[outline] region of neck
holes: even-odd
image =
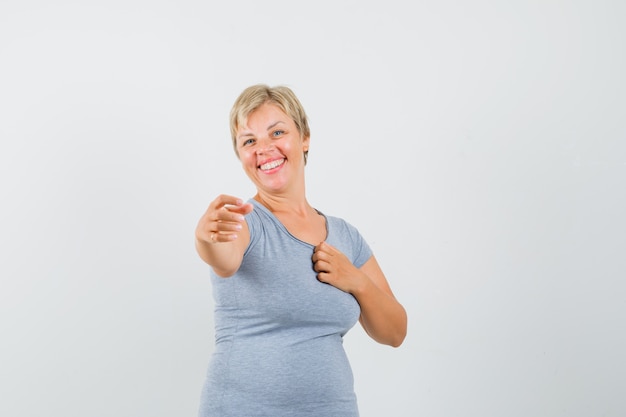
[[[273,213],[293,213],[301,215],[305,215],[314,210],[307,201],[305,195],[303,194],[299,196],[292,196],[272,195],[266,194],[259,190],[253,198],[260,203]]]

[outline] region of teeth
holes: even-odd
[[[261,165],[260,168],[262,170],[269,170],[277,167],[283,164],[284,160],[285,159],[279,159],[281,160],[277,160]]]

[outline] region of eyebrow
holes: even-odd
[[[278,121],[277,121],[267,127],[267,129],[268,131],[275,127],[276,126],[281,123],[285,123],[284,122],[280,120]]]

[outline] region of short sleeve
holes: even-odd
[[[329,217],[329,237],[327,240],[330,244],[336,247],[346,255],[357,268],[362,267],[371,257],[373,253],[369,245],[356,227],[342,219],[333,217]]]

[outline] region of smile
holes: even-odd
[[[261,165],[260,164],[259,169],[266,171],[276,168],[282,165],[285,161],[285,159],[279,159]]]

